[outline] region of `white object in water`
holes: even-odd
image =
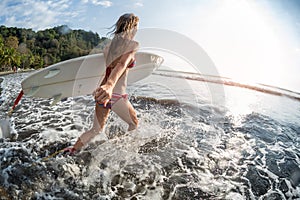
[[[10,136],[10,127],[9,120],[0,120],[0,138],[6,138]]]

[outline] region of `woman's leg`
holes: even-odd
[[[95,111],[93,126],[92,128],[81,135],[76,142],[73,147],[75,150],[79,150],[80,149],[91,141],[99,132],[103,130],[105,124],[109,114],[110,110],[109,108],[103,108],[103,106],[99,106],[96,102]]]
[[[128,130],[129,131],[136,129],[138,125],[138,119],[136,115],[136,113],[132,105],[128,100],[129,99],[120,98],[118,101],[113,104],[112,109],[117,115],[129,125]]]

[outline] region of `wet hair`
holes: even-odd
[[[113,27],[114,27],[112,31],[108,33],[116,35],[121,34],[119,35],[128,34],[135,29],[139,21],[139,18],[135,15],[132,13],[126,13],[119,17],[118,21],[116,23]]]
[[[138,17],[131,13],[128,13],[121,16],[120,17],[114,26],[113,25],[114,29],[109,33],[114,36],[113,37],[109,45],[109,50],[106,59],[107,66],[114,62],[118,62],[118,59],[123,55],[130,52],[135,51],[136,51],[138,47],[138,43],[134,41],[132,37],[125,37],[128,36],[134,36],[136,32],[139,19]]]

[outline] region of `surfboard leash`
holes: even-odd
[[[41,158],[37,160],[32,162],[30,165],[31,166],[36,166],[39,162],[43,162],[47,161],[52,158],[53,158],[57,155],[65,151],[64,150],[64,149],[56,151],[55,152],[47,156]]]
[[[18,104],[24,94],[23,90],[21,90],[18,96],[14,102],[14,105],[13,106],[8,113],[8,116],[11,116],[15,108]]]
[[[64,149],[60,149],[62,150],[59,150],[53,153],[48,156],[42,158],[41,161],[46,161],[50,159],[63,152],[64,152]]]

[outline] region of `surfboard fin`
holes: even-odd
[[[30,88],[30,90],[26,95],[26,96],[31,97],[35,95],[38,91],[40,87],[38,86],[34,86]]]
[[[55,94],[52,98],[54,99],[53,100],[50,106],[53,106],[57,104],[62,98],[62,94],[61,93],[56,95]]]
[[[159,66],[163,63],[164,59],[162,57],[154,55],[152,55],[151,58],[151,62],[155,63],[156,66]]]
[[[48,73],[43,77],[45,78],[47,78],[45,79],[51,78],[59,74],[60,73],[60,69],[52,69],[48,71]]]

